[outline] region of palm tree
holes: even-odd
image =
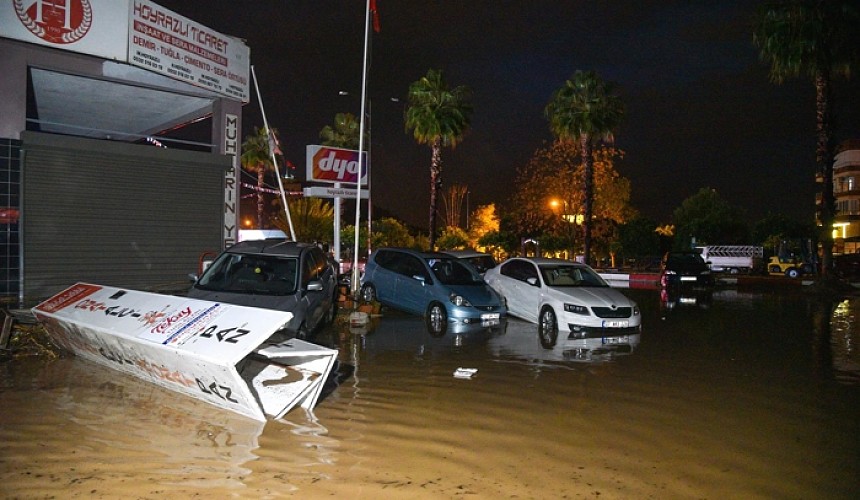
[[[604,81],[593,71],[576,71],[572,78],[553,94],[545,109],[545,115],[549,119],[551,131],[559,141],[575,141],[579,143],[584,173],[584,212],[583,217],[584,239],[584,255],[586,263],[590,263],[590,257],[594,195],[594,175],[592,149],[595,143],[601,141],[612,142],[614,130],[619,126],[624,113],[623,103],[619,97],[613,94],[614,84]]]
[[[833,155],[831,109],[831,83],[834,76],[849,76],[851,67],[857,64],[860,53],[860,36],[857,31],[860,24],[860,13],[855,0],[804,0],[795,0],[768,3],[760,9],[754,28],[753,42],[760,49],[760,58],[770,64],[770,79],[776,83],[782,83],[786,78],[802,76],[812,79],[816,93],[816,160],[818,171],[824,180],[820,216],[823,227],[822,235],[822,277],[831,276],[833,242],[831,230],[835,215],[835,206],[833,190]]]
[[[425,76],[410,85],[408,93],[408,106],[405,113],[405,124],[407,132],[411,130],[414,138],[420,144],[428,144],[431,148],[430,185],[429,240],[431,250],[435,247],[436,235],[437,195],[442,183],[442,163],[441,154],[442,148],[448,146],[455,147],[463,138],[470,125],[470,117],[472,110],[470,101],[471,91],[463,85],[450,90],[443,78],[441,70],[430,70]]]
[[[360,130],[360,123],[352,113],[337,113],[335,116],[334,126],[327,125],[321,130],[319,135],[322,145],[336,147],[351,149],[358,149]],[[364,141],[369,142],[368,137]]]
[[[269,148],[269,138],[266,128],[259,128],[255,127],[252,135],[247,136],[242,146],[241,162],[242,168],[251,173],[256,174],[257,178],[256,192],[257,202],[257,229],[263,229],[264,201],[263,189],[265,184],[265,174],[270,169],[274,170],[277,176],[277,172],[272,163],[271,154]],[[273,134],[277,137],[277,129],[272,129]]]

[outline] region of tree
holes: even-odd
[[[657,224],[651,219],[644,217],[636,217],[624,224],[620,225],[618,229],[621,251],[625,259],[635,259],[640,262],[645,258],[656,256],[660,254],[660,235],[657,231]]]
[[[484,235],[493,231],[498,231],[500,227],[500,222],[495,209],[495,204],[478,206],[471,214],[469,228],[469,243],[471,247],[478,249],[480,244],[479,241]]]
[[[570,255],[578,254],[579,246],[576,236],[578,225],[585,221],[581,209],[584,203],[584,169],[579,144],[571,141],[557,141],[537,150],[527,164],[517,170],[511,210],[518,235],[539,238],[543,250],[568,250]],[[603,146],[592,149],[592,162],[595,198],[592,219],[598,238],[606,250],[613,238],[616,224],[622,223],[635,213],[629,204],[630,196],[630,182],[615,171],[614,162],[624,155],[620,150]]]
[[[770,79],[776,83],[782,83],[786,78],[804,76],[813,80],[816,96],[816,158],[817,168],[823,179],[820,218],[823,228],[821,232],[822,254],[822,273],[826,278],[831,274],[833,243],[831,230],[835,217],[835,206],[833,190],[833,153],[831,111],[831,83],[834,76],[849,76],[851,68],[860,61],[860,12],[856,0],[794,0],[768,3],[761,8],[754,26],[753,41],[760,51],[761,59],[770,64]]]
[[[461,221],[462,205],[468,191],[468,187],[461,184],[453,184],[446,189],[443,199],[446,217],[445,218],[446,226],[455,226],[460,227]]]
[[[252,135],[247,136],[242,146],[241,163],[242,168],[251,173],[255,174],[257,178],[256,188],[257,206],[257,228],[262,229],[264,217],[264,198],[265,174],[271,169],[277,176],[277,171],[272,162],[272,155],[270,151],[269,135],[266,128],[259,128],[255,127]],[[277,130],[272,128],[272,133],[277,139]],[[278,157],[281,153],[276,149],[275,153]]]
[[[440,250],[457,250],[466,248],[468,244],[468,235],[463,229],[456,226],[448,226],[442,233],[439,238],[437,243]]]
[[[564,85],[553,94],[545,109],[545,114],[549,120],[551,132],[560,140],[578,142],[584,168],[584,211],[583,218],[585,263],[590,262],[594,192],[594,180],[592,150],[594,143],[602,141],[612,142],[614,130],[619,126],[624,113],[623,104],[619,97],[613,95],[614,85],[599,78],[595,72],[577,71]]]
[[[408,104],[405,115],[405,126],[407,131],[411,130],[414,138],[420,144],[428,144],[431,148],[430,185],[429,241],[431,250],[435,247],[436,235],[437,195],[442,183],[442,162],[441,153],[443,147],[455,147],[463,138],[470,125],[471,106],[469,89],[463,85],[450,90],[440,70],[430,70],[425,76],[410,85],[408,93]]]
[[[732,206],[718,195],[717,191],[709,188],[702,188],[699,192],[683,201],[673,214],[675,225],[675,248],[679,250],[689,249],[694,239],[696,245],[742,244],[748,243],[749,231],[744,221],[744,215],[741,209]]]
[[[360,138],[360,123],[352,113],[338,113],[335,115],[334,126],[327,125],[320,131],[319,135],[322,145],[350,149],[358,149]]]
[[[297,241],[316,241],[321,242],[330,240],[334,214],[333,208],[331,204],[318,198],[293,198],[288,201],[293,227]],[[290,235],[288,223],[282,215],[283,211],[278,211],[278,215],[271,219],[274,226]],[[275,203],[280,206],[280,199]]]
[[[415,244],[415,240],[406,226],[394,218],[386,217],[376,221],[374,225],[374,230],[371,238],[374,248],[385,246],[404,247],[411,247]]]

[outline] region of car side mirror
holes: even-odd
[[[526,281],[527,283],[532,286],[539,286],[538,283],[538,279],[535,277],[530,277],[526,279]]]
[[[188,273],[188,277],[192,282],[196,283],[198,279],[198,275],[195,273]]]
[[[425,283],[425,277],[420,275],[413,275],[412,278],[421,282],[422,285],[426,284]]]
[[[307,287],[307,291],[322,291],[324,287],[322,281],[318,280],[312,280],[308,283]]]

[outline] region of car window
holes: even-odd
[[[479,273],[483,273],[487,270],[492,268],[496,265],[494,260],[492,256],[487,255],[485,256],[478,256],[469,258],[468,262],[476,268]]]
[[[557,265],[546,265],[540,267],[541,274],[545,283],[549,286],[556,287],[601,287],[610,286],[601,277],[589,269],[577,266]]]
[[[537,279],[538,277],[537,271],[532,263],[521,260],[512,260],[502,265],[500,269],[500,273],[514,279],[527,282],[529,278]]]
[[[375,255],[374,260],[380,267],[391,270],[396,272],[396,263],[400,254],[390,251],[382,250],[377,252],[376,257]]]
[[[404,254],[398,254],[394,264],[394,270],[399,273],[406,276],[411,277],[417,276],[425,279],[425,280],[429,279],[428,274],[420,259],[412,255]]]
[[[455,259],[444,259],[430,258],[427,262],[436,278],[442,283],[446,285],[473,285],[483,282],[482,278],[469,266]]]
[[[223,254],[212,264],[208,268],[195,285],[197,288],[214,291],[237,292],[276,295],[283,295],[296,292],[298,259],[294,258],[285,258],[273,256],[230,253]]]

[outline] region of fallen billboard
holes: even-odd
[[[337,351],[297,339],[275,342],[273,335],[282,330],[293,316],[288,312],[240,306],[85,283],[77,283],[34,307],[32,311],[57,345],[83,358],[255,419],[280,418],[297,405],[310,410],[315,406],[323,386],[335,363]]]

